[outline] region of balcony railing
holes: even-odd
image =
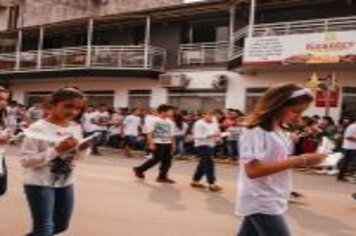
[[[356,16],[349,17],[345,17],[331,18],[308,20],[287,22],[283,22],[267,24],[260,24],[255,26],[254,29],[253,36],[256,37],[267,35],[281,35],[296,34],[317,33],[338,31],[342,31],[355,30],[356,28]]]
[[[223,42],[202,43],[190,44],[181,44],[179,52],[179,65],[207,65],[211,64],[224,63],[228,61],[229,56],[230,46],[228,42],[223,41]]]
[[[147,51],[143,46],[93,46],[90,48],[84,46],[82,47],[71,47],[56,49],[51,49],[39,51],[29,51],[17,53],[12,53],[0,54],[0,73],[30,72],[37,71],[59,70],[78,69],[101,69],[124,70],[144,70],[163,71],[165,66],[166,58],[166,51],[160,48],[150,46]]]

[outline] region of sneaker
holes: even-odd
[[[160,183],[175,184],[175,181],[168,178],[157,178],[157,180],[156,181]]]
[[[323,170],[316,171],[316,174],[320,175],[324,175],[327,174],[327,170],[325,169],[321,169]]]
[[[347,178],[343,177],[339,177],[338,176],[337,181],[344,182],[349,182],[349,180]]]
[[[154,156],[152,154],[148,154],[144,156],[146,159],[150,159]]]
[[[335,169],[334,169],[327,171],[326,175],[327,174],[329,176],[336,176],[339,172],[339,170]]]
[[[132,169],[134,170],[133,171],[136,177],[140,179],[145,179],[145,176],[143,172],[138,170],[138,168],[136,167]]]
[[[290,195],[291,198],[296,198],[294,199],[302,198],[305,196],[300,193],[295,191],[292,191]]]

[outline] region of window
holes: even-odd
[[[88,99],[87,104],[96,107],[100,105],[100,104],[104,104],[108,107],[113,107],[114,103],[114,91],[84,91]],[[52,93],[48,91],[37,91],[35,92],[28,92],[26,95],[26,103],[29,107],[35,103],[42,102]]]
[[[342,112],[342,116],[344,116],[351,115],[356,113],[356,87],[346,87],[344,88],[343,89],[343,97]]]
[[[245,111],[247,112],[251,111],[258,101],[263,95],[266,92],[268,88],[248,88],[246,92],[246,98]]]
[[[13,6],[9,7],[8,29],[9,30],[17,29],[19,17],[20,13],[19,15],[20,10],[19,6]]]
[[[169,93],[169,103],[174,106],[182,110],[192,111],[196,111],[208,109],[221,109],[225,107],[225,91],[221,90],[171,90]]]
[[[129,93],[129,108],[150,108],[150,103],[152,90],[130,90]]]

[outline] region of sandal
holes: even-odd
[[[206,186],[202,184],[198,183],[194,183],[194,182],[189,185],[194,188],[198,188],[202,189],[206,188]]]
[[[213,185],[209,186],[209,191],[214,192],[221,192],[223,189],[220,187],[216,185]]]

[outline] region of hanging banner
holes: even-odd
[[[265,36],[261,37],[247,38],[245,43],[243,63],[245,65],[273,65],[308,64],[341,63],[356,63],[356,31],[347,31],[343,32],[332,32],[322,33],[300,34],[276,36]]]

